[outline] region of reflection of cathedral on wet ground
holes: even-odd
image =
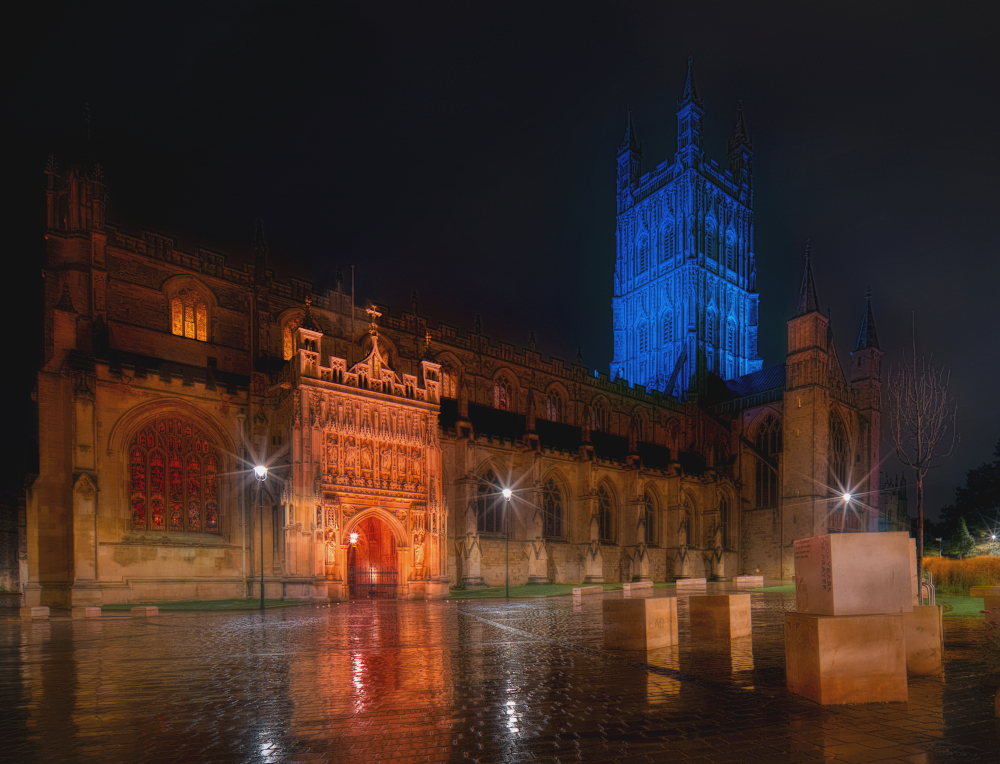
[[[136,236],[106,222],[101,168],[80,164],[48,167],[44,363],[38,374],[40,473],[27,494],[28,603],[58,605],[257,595],[262,571],[268,595],[320,600],[350,597],[439,597],[451,586],[501,585],[509,566],[512,583],[728,578],[741,572],[790,577],[792,540],[819,533],[879,528],[878,487],[870,477],[879,457],[880,353],[870,306],[866,306],[848,372],[838,362],[829,318],[822,314],[807,258],[796,315],[789,320],[786,362],[765,368],[757,356],[750,145],[741,113],[725,171],[701,151],[701,106],[690,69],[678,116],[682,137],[674,160],[643,176],[631,118],[619,161],[614,377],[484,336],[428,323],[416,309],[393,316],[385,308],[360,311],[340,288],[317,292],[304,280],[279,281],[269,269],[263,229],[258,225],[248,266],[236,267],[208,249],[180,250],[173,239],[148,231]],[[273,468],[260,493],[246,468],[261,454]],[[509,505],[500,491],[514,489]]]

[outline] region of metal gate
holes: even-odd
[[[399,582],[395,538],[377,518],[368,518],[357,526],[358,539],[348,550],[347,582],[350,597],[356,599],[395,599]]]

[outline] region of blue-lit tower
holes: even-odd
[[[707,371],[727,380],[762,368],[757,349],[758,298],[756,290],[753,239],[752,148],[740,104],[733,138],[729,142],[727,167],[705,157],[702,146],[704,109],[694,81],[693,62],[689,57],[684,91],[677,108],[677,150],[672,162],[663,162],[644,176],[641,171],[641,153],[630,111],[626,132],[617,157],[617,250],[613,304],[614,351],[610,374],[669,393],[682,391],[704,379]]]

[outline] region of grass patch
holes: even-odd
[[[110,612],[129,611],[134,607],[141,606],[156,606],[160,612],[207,611],[247,611],[260,609],[260,599],[227,599],[225,600],[157,602],[101,605],[102,611]],[[276,609],[308,604],[303,602],[268,599],[265,603],[265,609]]]
[[[983,598],[958,597],[946,596],[936,596],[936,604],[941,605],[949,605],[953,609],[944,613],[944,617],[969,617],[982,618],[983,616],[981,612],[985,607]]]
[[[790,584],[788,585],[784,585],[767,587],[753,588],[747,591],[760,592],[770,592],[788,594],[795,594],[795,584]]]

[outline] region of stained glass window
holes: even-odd
[[[607,430],[607,411],[606,407],[601,399],[595,399],[591,407],[591,429],[602,432]]]
[[[720,543],[723,548],[729,548],[730,505],[727,497],[721,497],[719,507],[719,520],[721,532],[721,538]]]
[[[562,499],[561,492],[555,480],[550,478],[543,487],[543,500],[544,536],[549,537],[562,537]]]
[[[598,488],[598,513],[599,537],[601,541],[613,542],[613,501],[609,489],[603,485]]]
[[[778,493],[778,475],[773,462],[776,456],[782,450],[781,423],[776,417],[768,415],[758,429],[755,442],[757,452],[756,467],[756,507],[767,507],[776,506]]]
[[[511,383],[505,376],[501,375],[495,382],[494,389],[494,408],[501,410],[513,410],[512,387]]]
[[[490,469],[480,481],[478,488],[477,507],[477,531],[485,533],[503,533],[503,517],[505,500],[502,493],[502,488],[494,472]]]
[[[219,533],[220,529],[218,476],[219,463],[212,444],[204,434],[191,424],[175,418],[165,417],[138,432],[129,449],[129,464],[131,527],[135,530],[163,530]]]
[[[207,341],[207,306],[201,295],[192,290],[182,290],[173,296],[171,300],[171,328],[172,334],[202,341]]]
[[[549,421],[558,422],[562,422],[562,401],[560,395],[555,391],[551,391],[546,398],[546,417]]]

